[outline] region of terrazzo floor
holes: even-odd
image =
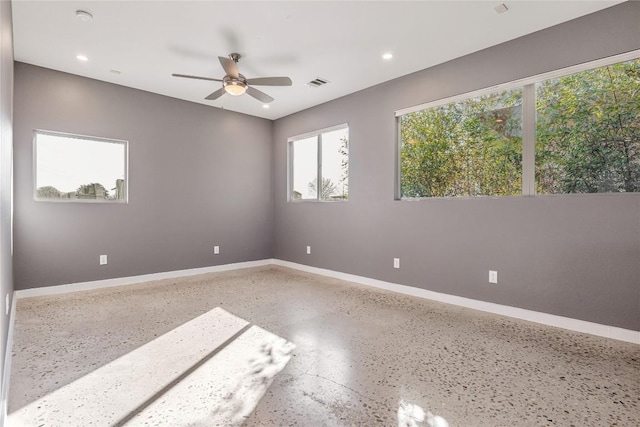
[[[573,332],[389,292],[278,267],[263,267],[53,296],[20,299],[17,303],[9,400],[10,413],[44,397],[203,314],[218,307],[293,343],[296,347],[288,363],[275,379],[243,425],[248,426],[510,426],[640,426],[640,346]],[[109,425],[96,419],[91,425]]]

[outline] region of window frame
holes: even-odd
[[[294,136],[287,138],[287,202],[298,203],[312,202],[310,203],[323,202],[335,203],[340,202],[348,202],[350,198],[342,199],[322,199],[322,134],[340,130],[347,129],[347,140],[350,144],[349,124],[347,122]],[[317,161],[316,182],[320,183],[316,191],[316,198],[300,199],[293,198],[294,160],[294,142],[306,139],[313,137],[317,137]],[[347,155],[350,162],[350,148]]]
[[[398,201],[416,201],[436,199],[455,199],[496,198],[530,196],[552,196],[583,195],[587,193],[562,193],[538,195],[535,191],[535,156],[536,134],[536,84],[544,81],[582,72],[619,63],[640,59],[640,49],[635,50],[563,68],[500,84],[435,100],[395,111],[396,135],[395,153],[396,159],[395,172],[394,199]],[[522,194],[506,196],[461,196],[439,197],[402,197],[401,182],[401,156],[402,150],[401,127],[401,119],[404,115],[441,106],[516,88],[523,88],[522,115]],[[588,193],[590,195],[618,194],[640,194],[631,192],[620,192],[606,193]]]
[[[33,199],[35,202],[54,203],[96,203],[101,204],[105,203],[128,204],[129,190],[128,191],[129,181],[129,141],[111,138],[100,137],[77,134],[67,132],[53,131],[41,129],[35,129],[33,132],[33,152],[32,183]],[[123,198],[114,200],[100,199],[70,199],[38,198],[37,193],[38,146],[37,139],[38,135],[46,135],[71,138],[91,141],[95,142],[112,143],[124,145],[124,175]]]

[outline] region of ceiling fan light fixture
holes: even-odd
[[[224,82],[224,88],[227,93],[233,96],[239,96],[245,93],[247,89],[246,84],[240,81],[229,80]]]

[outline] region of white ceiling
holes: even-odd
[[[502,1],[356,1],[350,2],[210,1],[42,1],[13,0],[15,60],[134,88],[270,119],[276,119],[345,95],[616,4],[622,1],[504,1],[510,10],[498,15],[493,8]],[[248,95],[237,97],[226,95],[215,101],[207,101],[203,98],[220,87],[220,83],[174,78],[172,72],[220,78],[224,75],[217,58],[233,52],[242,53],[239,69],[246,77],[289,76],[294,81],[291,87],[256,87],[276,98],[268,110]],[[95,18],[90,22],[82,22],[74,16],[77,9],[89,11]],[[309,87],[307,83],[319,76],[331,82],[320,88]],[[394,56],[390,62],[381,58],[383,52],[392,52]],[[90,60],[82,63],[75,58],[79,54],[85,54]],[[122,71],[118,76],[111,69]]]

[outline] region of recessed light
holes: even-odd
[[[80,21],[85,22],[89,22],[93,20],[93,15],[90,13],[86,11],[82,10],[77,10],[76,12],[76,16]]]
[[[80,54],[75,57],[80,61],[84,62],[88,61],[88,57],[84,55],[83,55]]]
[[[269,109],[271,107],[267,104],[263,104],[263,108],[265,109]]]
[[[386,60],[389,60],[393,58],[393,54],[391,53],[386,53],[382,55],[382,58]]]

